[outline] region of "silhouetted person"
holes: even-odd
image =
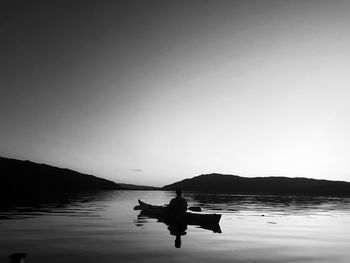
[[[182,214],[186,212],[187,211],[187,207],[188,205],[186,199],[182,197],[182,191],[179,187],[177,190],[176,188],[176,194],[177,196],[170,201],[168,208],[170,212],[177,214]]]
[[[23,257],[24,259],[26,256],[26,254],[24,253],[15,253],[9,256],[10,261],[8,262],[10,263],[24,263]]]

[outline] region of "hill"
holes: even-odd
[[[141,185],[127,184],[123,183],[119,183],[120,186],[129,190],[161,190],[161,188],[159,187],[147,186]]]
[[[200,191],[218,193],[256,194],[286,194],[309,195],[341,196],[350,196],[350,182],[321,180],[303,178],[273,177],[258,177],[252,178],[242,177],[235,175],[229,175],[217,174],[209,174],[197,176],[190,179],[186,179],[163,187],[162,190],[173,190],[177,188],[181,188],[188,191]]]
[[[105,179],[67,169],[60,168],[44,164],[40,164],[32,162],[5,158],[0,157],[0,169],[1,173],[0,180],[0,194],[3,202],[5,197],[9,203],[11,201],[32,200],[45,201],[52,197],[62,196],[71,193],[95,190],[120,190],[124,188],[113,182]]]

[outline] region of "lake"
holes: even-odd
[[[0,262],[6,262],[9,255],[16,252],[24,252],[28,255],[25,261],[34,263],[77,262],[153,262],[265,262],[274,263],[289,262],[350,263],[350,198],[342,198],[279,196],[234,195],[224,194],[216,195],[192,193],[183,193],[191,206],[200,206],[204,213],[217,213],[222,214],[220,225],[222,233],[218,233],[195,226],[187,226],[186,234],[181,237],[181,248],[174,248],[175,236],[171,235],[167,225],[152,218],[139,217],[140,211],[133,211],[138,199],[154,204],[166,204],[175,194],[171,192],[161,191],[104,191],[95,193],[75,195],[58,204],[53,203],[32,207],[15,207],[1,212],[0,223]]]

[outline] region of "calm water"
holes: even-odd
[[[50,204],[30,208],[18,207],[1,213],[0,222],[0,262],[7,262],[7,255],[17,252],[24,252],[28,254],[26,262],[52,262],[138,262],[202,262],[299,262],[328,262],[350,263],[350,199],[338,198],[322,198],[226,195],[186,194],[190,206],[202,206],[203,212],[223,214],[220,223],[222,233],[217,233],[194,226],[188,226],[186,233],[182,238],[182,248],[174,248],[175,237],[171,235],[166,225],[150,218],[138,218],[139,212],[133,210],[138,198],[153,204],[166,204],[173,195],[169,192],[155,191],[108,191],[87,195],[75,196],[63,204]]]

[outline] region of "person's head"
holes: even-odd
[[[16,253],[9,256],[10,261],[8,262],[13,263],[19,263],[24,262],[23,259],[24,257],[25,259],[26,255],[25,253]]]
[[[182,191],[181,188],[177,188],[176,190],[176,194],[177,196],[181,196],[182,195]]]

